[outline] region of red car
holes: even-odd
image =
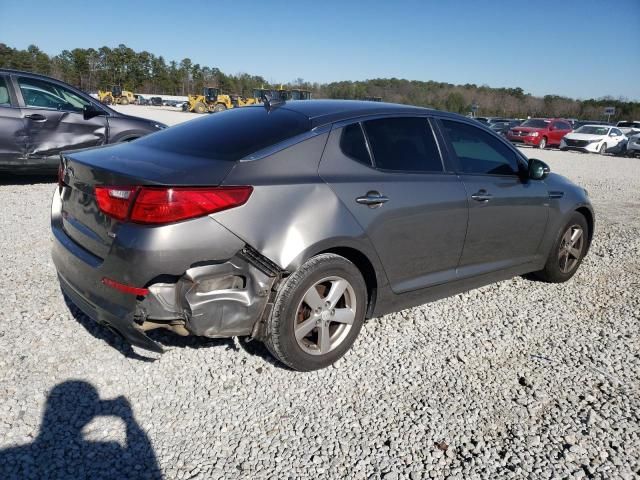
[[[535,119],[527,120],[518,126],[511,129],[507,132],[507,138],[514,143],[522,143],[542,148],[552,145],[559,146],[561,139],[568,133],[573,130],[569,122],[563,119]]]

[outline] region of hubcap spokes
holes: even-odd
[[[308,289],[298,307],[294,329],[295,337],[302,350],[313,355],[321,355],[330,352],[343,342],[355,321],[356,301],[354,290],[348,281],[342,278],[333,276],[321,280]]]
[[[562,273],[569,273],[576,267],[580,259],[582,253],[584,241],[583,229],[578,225],[573,225],[566,231],[561,240],[558,256],[559,266]]]

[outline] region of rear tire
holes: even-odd
[[[367,306],[367,292],[365,283],[361,273],[355,265],[343,257],[333,254],[322,254],[308,260],[281,285],[278,291],[272,312],[266,323],[265,344],[274,357],[294,370],[309,371],[324,368],[334,363],[350,349],[362,327]]]
[[[580,265],[588,249],[588,243],[589,233],[587,221],[583,215],[577,212],[574,212],[559,233],[549,254],[547,261],[543,270],[533,273],[537,278],[546,282],[553,283],[560,283],[568,281],[575,273]]]
[[[547,139],[548,138],[544,137],[540,140],[539,147],[541,149],[545,149],[547,145]]]
[[[213,111],[215,113],[224,111],[227,109],[225,105],[219,103],[214,106]]]
[[[120,99],[120,104],[123,105],[127,105],[129,104],[129,100],[128,99],[123,97],[123,98]]]

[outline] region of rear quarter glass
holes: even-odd
[[[237,161],[250,154],[310,130],[312,122],[305,115],[282,108],[276,108],[269,111],[260,105],[256,107],[241,107],[210,115],[205,118],[177,125],[151,136],[139,139],[136,143],[161,150],[188,155],[227,161]]]

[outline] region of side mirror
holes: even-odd
[[[550,172],[550,167],[545,163],[540,160],[532,158],[533,159],[529,159],[528,166],[528,175],[530,179],[537,180],[541,180],[547,177]]]
[[[100,108],[99,110],[96,106],[89,104],[91,105],[85,105],[83,108],[83,119],[88,120],[95,117],[100,116],[106,114]]]

